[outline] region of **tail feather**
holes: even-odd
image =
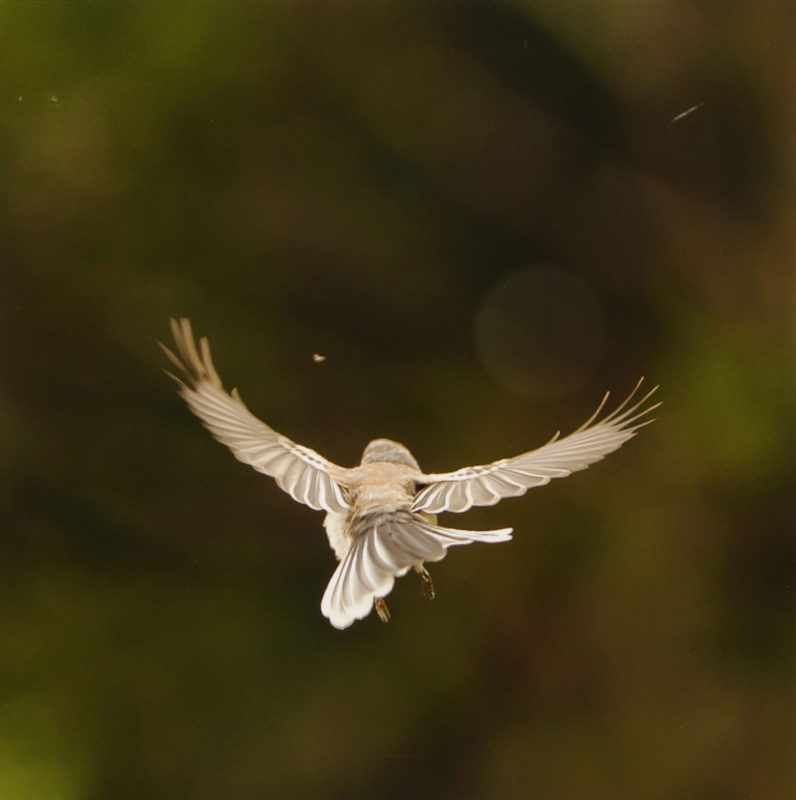
[[[512,528],[483,531],[474,531],[442,527],[432,523],[419,514],[403,510],[384,514],[370,515],[355,526],[355,540],[338,565],[326,589],[321,604],[322,612],[336,628],[343,629],[370,613],[375,598],[385,597],[392,590],[396,578],[406,574],[410,568],[425,561],[434,562],[444,558],[448,548],[478,542],[493,543],[511,540]]]

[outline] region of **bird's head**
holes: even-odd
[[[402,464],[410,466],[419,471],[421,471],[416,460],[408,449],[400,443],[387,439],[382,438],[373,440],[367,445],[362,455],[361,464],[377,462],[389,462]]]

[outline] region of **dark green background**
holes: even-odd
[[[796,797],[796,541],[793,522],[796,94],[792,4],[614,0],[529,0],[525,3],[6,3],[0,6],[0,547],[0,799],[285,798],[782,799]],[[512,544],[458,550],[433,570],[439,599],[428,605],[412,575],[396,584],[388,627],[372,616],[341,633],[322,619],[318,602],[335,563],[316,514],[298,505],[211,440],[175,395],[154,340],[168,338],[168,316],[185,314],[210,338],[221,375],[274,427],[340,464],[355,464],[367,439],[383,434],[407,443],[427,471],[443,471],[520,452],[581,424],[608,387],[621,397],[641,374],[662,386],[658,421],[593,469],[498,506],[444,518],[447,525],[516,528]],[[581,289],[597,316],[592,326],[565,292],[514,292],[514,273],[539,267]],[[479,344],[486,306],[501,298],[489,324],[522,386],[516,391]]]

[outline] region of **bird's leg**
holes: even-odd
[[[375,598],[374,603],[375,609],[381,621],[385,623],[389,622],[390,618],[390,613],[386,601],[382,598]]]
[[[426,599],[431,600],[435,599],[435,593],[434,584],[430,574],[423,564],[421,563],[415,566],[415,569],[421,577],[422,591],[423,595]]]

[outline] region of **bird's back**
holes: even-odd
[[[368,463],[353,470],[353,483],[355,487],[352,499],[352,517],[360,517],[377,511],[389,511],[410,507],[413,501],[416,489],[417,471],[408,465],[384,461]]]

